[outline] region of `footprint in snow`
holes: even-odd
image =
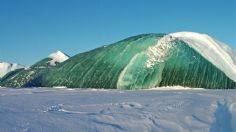
[[[130,108],[135,108],[139,109],[144,107],[139,103],[135,102],[122,102],[124,103],[119,103],[119,107],[121,108],[125,108],[129,109]]]

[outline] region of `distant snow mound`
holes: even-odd
[[[8,73],[17,69],[26,68],[26,66],[21,65],[13,63],[1,62],[0,63],[0,78],[7,74]]]
[[[69,60],[69,56],[60,51],[56,51],[58,52],[53,53],[48,56],[51,60],[50,59],[49,64],[52,66],[56,66],[57,63],[61,63],[67,60],[68,58]]]

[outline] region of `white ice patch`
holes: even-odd
[[[185,90],[206,90],[203,88],[194,88],[179,86],[165,86],[161,87],[157,87],[148,89],[143,89],[146,90],[182,90],[180,91]]]
[[[189,46],[195,50],[200,54],[206,59],[214,65],[221,70],[230,78],[236,82],[236,56],[232,49],[228,46],[216,40],[205,34],[196,33],[192,32],[176,32],[178,33],[174,33],[168,34],[183,41],[189,45]]]
[[[13,71],[17,69],[26,68],[25,66],[17,64],[13,64],[4,62],[1,62],[0,65],[0,78],[7,74],[9,72]]]
[[[50,59],[49,63],[51,66],[55,66],[57,62],[58,63],[61,63],[67,60],[68,58],[69,60],[69,57],[60,51],[57,51],[57,52],[50,54],[49,57],[51,60]]]
[[[64,86],[53,86],[53,88],[62,89],[66,89],[68,87]]]
[[[149,48],[147,54],[149,59],[148,59],[146,63],[146,67],[149,68],[153,67],[157,62],[164,62],[164,57],[165,59],[168,54],[169,49],[173,47],[174,45],[175,44],[171,42],[175,39],[173,39],[172,36],[170,36],[166,35],[166,36],[161,38],[157,43],[156,45]]]

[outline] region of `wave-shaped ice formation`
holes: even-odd
[[[206,59],[216,66],[218,68],[224,72],[228,77],[235,81],[236,81],[236,56],[232,49],[225,44],[205,34],[203,34],[192,32],[178,32],[169,34],[171,36],[175,38],[177,38],[185,42],[186,43],[200,54]]]

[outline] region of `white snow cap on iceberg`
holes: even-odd
[[[0,62],[0,79],[2,77],[8,73],[17,69],[26,68],[26,66],[21,65],[13,63],[14,64],[5,62]]]
[[[206,59],[218,68],[225,73],[228,77],[236,82],[236,55],[235,53],[230,47],[223,43],[205,34],[196,33],[192,32],[175,32],[177,33],[172,33],[166,36],[171,36],[178,39],[183,41],[200,54]]]
[[[68,58],[69,60],[69,56],[68,56],[62,52],[60,51],[56,51],[58,52],[53,53],[48,56],[51,60],[50,59],[49,63],[51,66],[55,66],[56,64],[57,63],[61,63],[67,60]]]

